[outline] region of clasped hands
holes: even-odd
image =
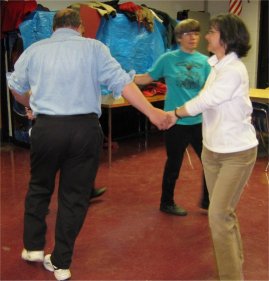
[[[178,118],[175,115],[173,111],[166,112],[160,109],[156,108],[154,108],[151,115],[149,117],[150,121],[160,130],[166,130],[172,127],[176,122]]]

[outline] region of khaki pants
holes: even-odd
[[[257,154],[257,147],[244,151],[232,153],[215,153],[203,147],[202,157],[202,161],[210,199],[210,205],[208,214],[211,231],[220,280],[243,280],[243,273],[242,269],[243,259],[243,251],[239,225],[235,211],[243,190],[250,176],[256,160]]]

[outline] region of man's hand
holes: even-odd
[[[164,130],[168,129],[174,125],[177,119],[172,117],[170,113],[171,112],[165,112],[162,110],[154,107],[152,110],[151,115],[150,113],[149,118],[152,123],[157,126],[159,130]]]
[[[165,112],[170,116],[171,120],[171,122],[174,124],[177,122],[178,118],[177,116],[176,118],[175,111],[167,111],[169,112]]]
[[[25,111],[27,116],[29,120],[31,120],[35,119],[35,116],[34,116],[32,111],[29,107],[25,107]]]

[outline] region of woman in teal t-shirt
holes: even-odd
[[[135,76],[135,83],[139,85],[145,85],[164,77],[167,87],[167,92],[164,107],[165,111],[170,111],[184,104],[196,96],[204,85],[210,71],[210,67],[207,61],[208,57],[196,51],[200,38],[200,25],[198,21],[191,19],[187,19],[180,22],[175,28],[175,36],[180,49],[168,52],[159,57],[155,64],[144,74],[139,74]],[[167,213],[175,215],[183,216],[187,215],[187,211],[174,203],[174,190],[187,146],[191,144],[198,157],[201,159],[202,145],[202,116],[200,114],[196,116],[190,116],[178,119],[177,124],[165,132],[165,141],[167,156],[163,177],[160,210]],[[208,193],[204,176],[203,177],[203,193],[200,206],[206,210],[209,204]]]

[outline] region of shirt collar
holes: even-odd
[[[59,28],[57,29],[56,29],[52,35],[52,37],[57,37],[61,36],[59,37],[65,36],[74,35],[81,36],[81,34],[75,30],[70,28]]]
[[[225,65],[234,60],[237,60],[238,58],[237,54],[234,52],[232,52],[226,55],[220,60],[219,61],[216,55],[211,56],[208,60],[208,62],[211,67],[216,67],[214,68],[218,69],[222,66]]]

